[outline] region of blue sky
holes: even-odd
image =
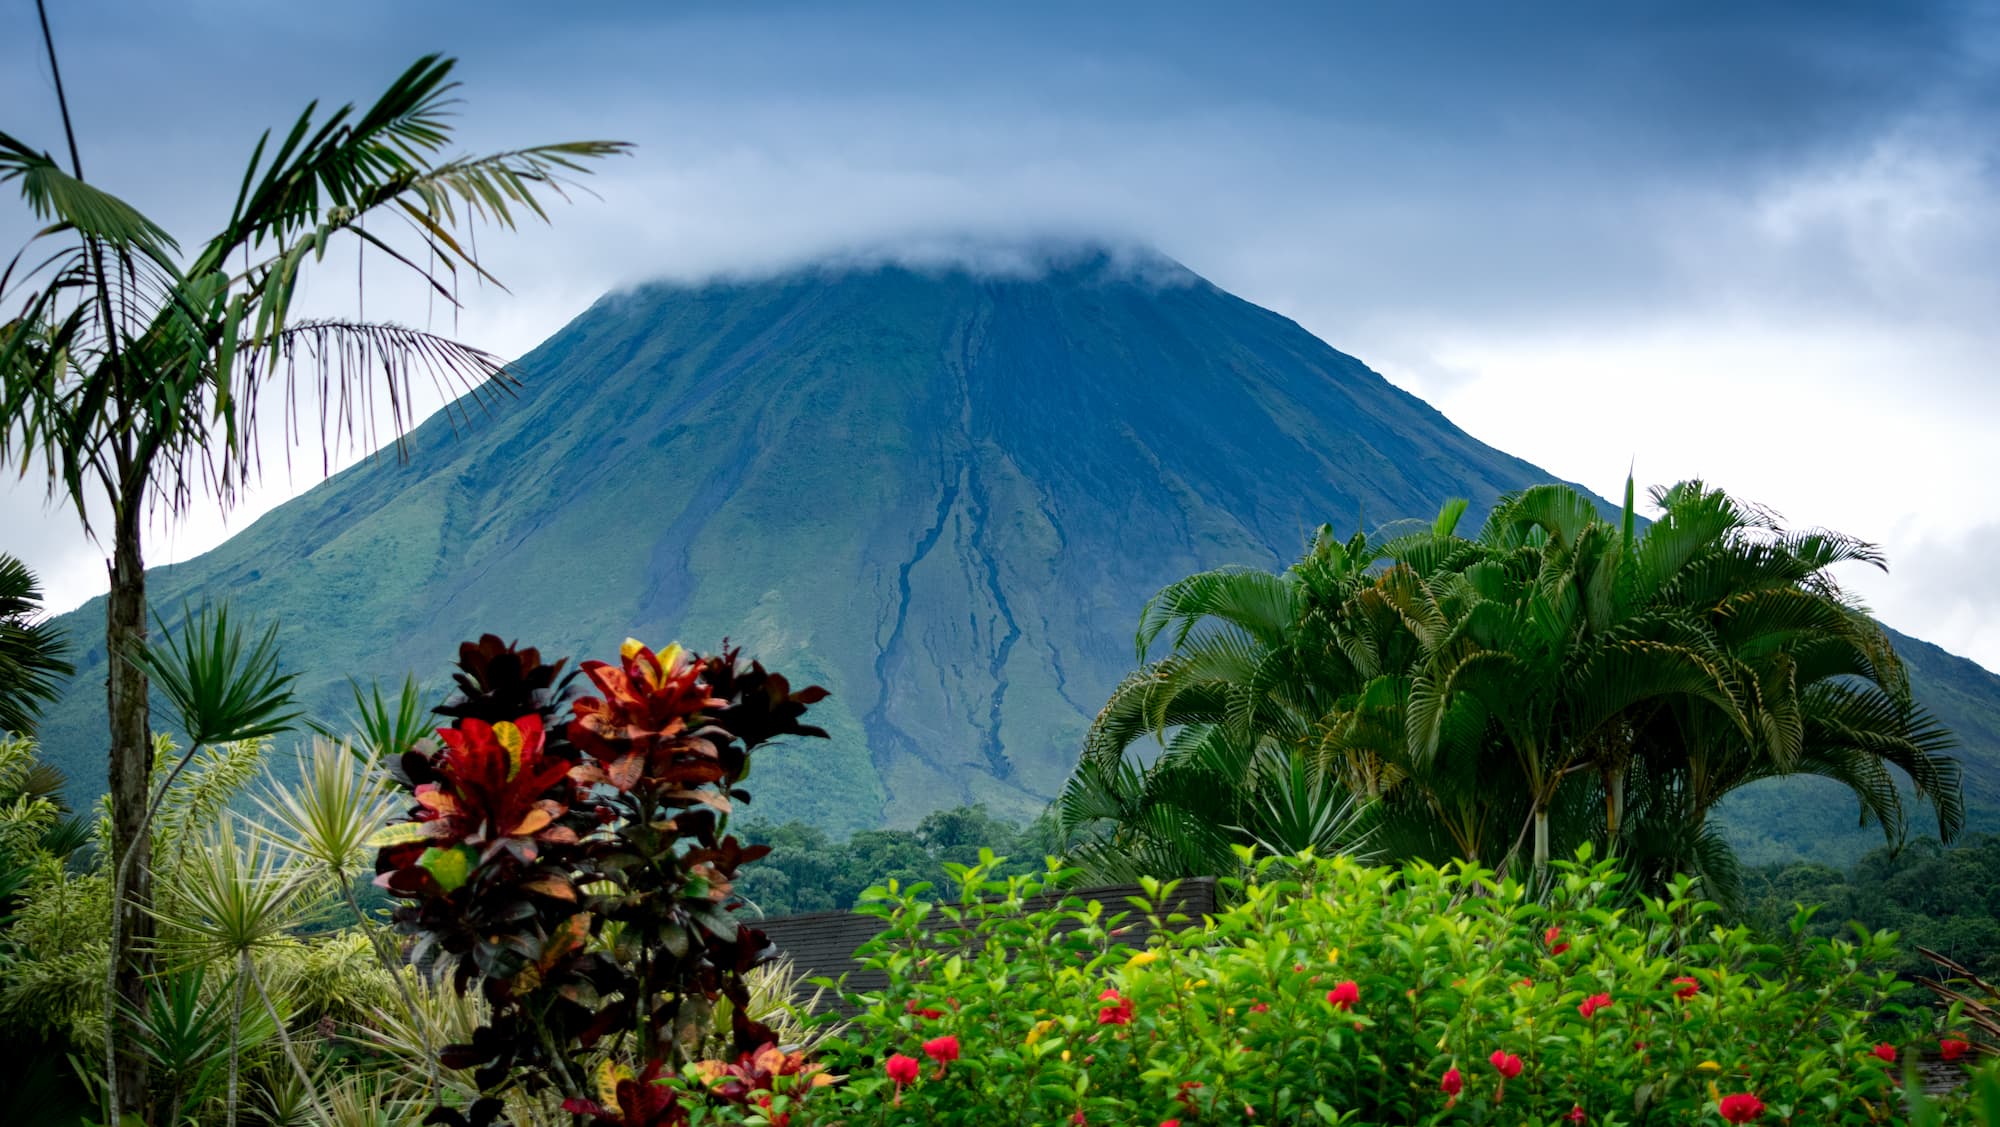
[[[1143,241],[1360,357],[1490,443],[1610,494],[1633,465],[1642,484],[1699,474],[1806,524],[1826,524],[1885,544],[1893,572],[1847,577],[1888,622],[2000,668],[2000,504],[2000,127],[2000,21],[1991,5],[1947,3],[1666,3],[956,4],[138,3],[50,0],[89,175],[186,235],[217,222],[258,130],[287,123],[308,100],[366,100],[422,51],[461,57],[463,139],[471,149],[592,135],[637,141],[553,227],[482,244],[512,293],[477,292],[457,324],[463,337],[509,355],[525,351],[607,289],[653,277],[765,270],[846,248],[935,237],[1071,234]],[[43,568],[56,603],[75,603],[102,586],[98,553],[29,486],[0,494],[0,545]],[[0,128],[46,147],[61,142],[31,3],[0,10]],[[229,523],[201,516],[157,538],[154,559],[186,558],[317,478],[319,459],[275,471]],[[368,288],[368,313],[416,323],[436,313],[385,280]],[[351,308],[352,269],[335,269],[312,300]],[[29,230],[18,207],[0,205],[0,246],[11,250]]]

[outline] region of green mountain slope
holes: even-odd
[[[332,718],[345,708],[347,676],[438,679],[458,640],[489,630],[571,656],[609,656],[627,634],[713,649],[726,636],[786,673],[826,684],[835,695],[815,711],[835,736],[759,763],[758,815],[811,821],[832,830],[914,822],[931,809],[979,800],[1011,816],[1035,812],[1066,776],[1090,717],[1132,662],[1138,608],[1166,581],[1225,562],[1273,569],[1293,560],[1313,526],[1429,515],[1451,495],[1485,502],[1550,475],[1474,440],[1440,414],[1284,318],[1233,297],[1168,261],[1080,249],[1036,276],[880,267],[814,268],[763,281],[649,287],[605,297],[521,361],[526,388],[482,416],[431,419],[412,436],[408,463],[382,459],[336,475],[200,558],[152,573],[154,606],[228,597],[239,609],[276,622],[310,707]],[[101,648],[94,648],[44,734],[51,755],[85,789],[102,786]],[[93,601],[63,622],[81,640],[100,636],[103,607]],[[2000,692],[1966,689],[1968,716],[1993,716]]]

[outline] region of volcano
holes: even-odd
[[[1219,564],[1282,568],[1323,521],[1342,529],[1431,514],[1449,497],[1470,498],[1473,522],[1496,497],[1552,475],[1476,440],[1432,408],[1284,317],[1233,296],[1159,255],[1076,246],[1010,269],[877,262],[811,266],[771,277],[643,287],[604,297],[518,363],[523,389],[486,409],[442,411],[410,435],[406,462],[384,456],[337,474],[200,558],[153,572],[150,597],[162,612],[216,598],[279,628],[285,658],[315,712],[337,718],[349,702],[347,678],[419,676],[436,685],[459,640],[489,632],[578,658],[611,656],[626,635],[713,650],[725,639],[789,675],[833,690],[813,715],[834,737],[771,752],[751,780],[757,818],[808,820],[832,830],[910,824],[934,808],[978,801],[1013,817],[1037,813],[1070,771],[1091,718],[1135,659],[1133,639],[1141,604],[1167,581]],[[94,794],[102,780],[101,642],[81,661],[80,686],[44,726],[48,755]],[[101,638],[102,603],[90,603],[63,622],[77,639]]]

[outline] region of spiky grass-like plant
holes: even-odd
[[[373,853],[366,840],[395,813],[396,801],[374,755],[357,755],[351,746],[320,737],[296,758],[298,782],[290,786],[267,774],[265,792],[255,800],[270,821],[254,831],[292,856],[304,871],[321,877],[338,891],[410,1011],[417,1006],[406,979],[407,965],[390,951],[388,938],[372,925],[354,894],[353,877],[368,868]],[[426,1069],[433,1090],[439,1086],[435,1059]]]
[[[233,817],[224,814],[203,848],[194,851],[182,867],[173,905],[156,907],[154,915],[164,927],[163,947],[180,965],[235,964],[237,974],[232,1005],[228,1072],[227,1123],[234,1127],[240,1093],[240,1034],[247,983],[274,1024],[283,1051],[300,1081],[309,1091],[314,1086],[286,1030],[286,1024],[258,972],[254,955],[280,947],[300,918],[308,883],[307,875],[259,835],[240,832]]]

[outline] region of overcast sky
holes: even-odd
[[[1803,524],[1823,524],[1884,544],[1892,573],[1846,576],[1888,623],[2000,668],[2000,9],[1972,3],[1707,2],[1170,4],[620,4],[49,0],[88,175],[192,241],[221,220],[258,131],[287,124],[309,99],[366,101],[423,51],[461,57],[463,138],[470,149],[593,136],[636,141],[552,227],[480,244],[511,292],[472,293],[458,334],[504,355],[524,353],[606,290],[645,279],[767,269],[845,248],[917,237],[1074,234],[1146,242],[1239,295],[1283,313],[1432,403],[1480,439],[1613,496],[1632,466],[1642,484],[1700,475]],[[58,608],[103,589],[101,555],[31,482],[0,490],[0,546],[38,567]],[[62,140],[31,2],[10,0],[0,12],[0,129],[53,150]],[[229,522],[199,516],[155,537],[151,560],[187,559],[318,478],[317,453],[273,473]],[[372,272],[365,312],[412,323],[451,323]],[[352,307],[353,267],[335,263],[311,300]],[[0,196],[0,246],[10,255],[30,231],[23,208]]]

